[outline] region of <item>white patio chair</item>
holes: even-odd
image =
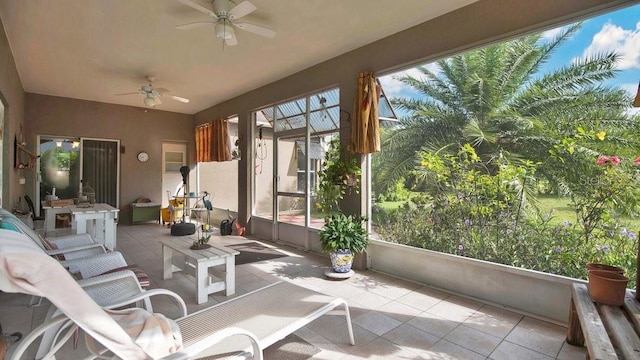
[[[163,330],[150,325],[141,333],[132,331],[123,320],[123,312],[106,311],[90,298],[60,265],[25,242],[3,239],[0,243],[0,291],[17,292],[46,296],[63,314],[55,317],[35,329],[18,344],[13,354],[14,358],[23,353],[30,343],[51,329],[56,329],[55,342],[50,347],[52,356],[69,338],[76,328],[82,329],[88,337],[87,348],[97,356],[110,352],[118,358],[130,360],[155,358],[168,359],[191,359],[223,354],[250,354],[256,359],[262,359],[262,350],[319,317],[342,305],[344,310],[337,313],[345,316],[349,340],[353,346],[354,342],[348,307],[344,300],[327,295],[287,282],[276,283],[180,318],[173,322],[156,314],[152,315],[142,310],[126,310],[126,314],[144,314],[144,325],[148,325],[147,320],[167,325]],[[150,332],[161,338],[160,342],[151,342]],[[174,332],[166,332],[175,325]],[[73,303],[68,302],[73,297]]]

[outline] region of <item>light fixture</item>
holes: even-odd
[[[55,142],[57,147],[61,147],[62,145],[62,140],[56,140]]]
[[[638,91],[636,95],[635,100],[633,102],[633,106],[636,107],[640,107],[640,82],[638,86]]]
[[[72,144],[72,148],[78,148],[80,144],[79,141],[73,141]]]
[[[155,98],[152,96],[147,96],[144,98],[144,102],[145,106],[152,107],[154,107],[156,103]]]
[[[216,37],[217,37],[224,41],[230,40],[235,35],[234,32],[233,28],[226,22],[228,21],[222,21],[224,22],[219,22],[215,25],[215,29]]]
[[[326,102],[328,101],[326,99],[323,95],[319,100],[320,104],[321,114],[323,120],[327,118]]]

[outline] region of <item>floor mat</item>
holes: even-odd
[[[249,242],[245,243],[230,245],[225,245],[225,247],[231,248],[236,250],[240,252],[235,259],[235,264],[238,265],[250,263],[282,257],[289,256],[276,250],[262,245],[256,242]]]

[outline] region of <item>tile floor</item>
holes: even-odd
[[[297,335],[321,350],[311,359],[447,359],[492,359],[496,360],[567,359],[585,359],[585,349],[569,345],[564,341],[566,328],[453,294],[448,293],[372,271],[359,271],[348,280],[336,281],[327,279],[324,274],[329,262],[328,258],[263,241],[266,246],[277,246],[289,256],[257,263],[237,265],[236,296],[280,280],[286,280],[346,299],[350,307],[356,342],[355,347],[348,344],[344,318],[326,315],[297,331]],[[210,295],[208,303],[197,305],[195,299],[194,278],[177,272],[172,279],[162,280],[162,269],[160,237],[170,236],[169,229],[158,224],[148,223],[131,226],[118,225],[117,249],[123,253],[129,262],[138,264],[150,274],[152,286],[167,288],[181,294],[191,312],[228,299],[222,293]],[[0,293],[0,320],[6,332],[20,331],[27,333],[31,327],[38,324],[46,311],[46,306],[27,308],[29,299],[26,295]],[[154,311],[175,317],[179,315],[176,307],[167,300],[157,299],[154,303]],[[214,236],[211,241],[223,244],[247,242],[246,238],[233,236],[219,237]],[[57,358],[71,359],[81,358],[82,350],[63,349],[64,355]]]

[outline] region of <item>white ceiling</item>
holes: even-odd
[[[339,55],[469,4],[475,0],[250,0],[258,9],[241,20],[272,29],[278,33],[273,40],[237,29],[238,46],[223,47],[210,26],[178,31],[176,25],[212,19],[206,15],[175,0],[1,0],[0,13],[25,92],[143,107],[143,94],[114,96],[114,94],[134,92],[146,83],[145,76],[156,76],[155,86],[170,89],[169,94],[191,99],[188,105],[165,98],[156,109],[192,114],[249,91]],[[193,0],[209,7],[207,0]]]

